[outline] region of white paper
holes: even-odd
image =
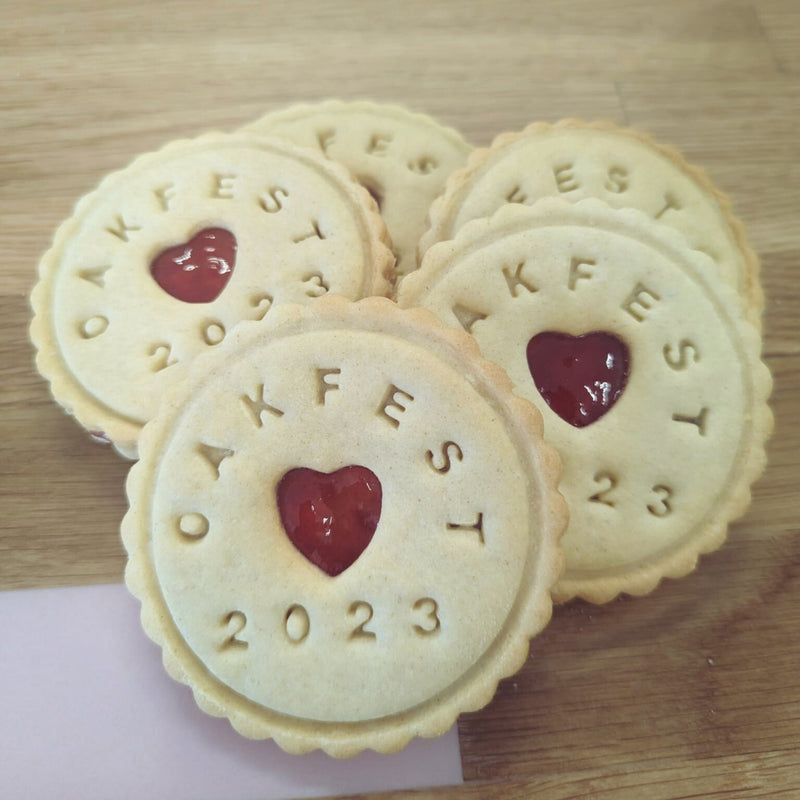
[[[463,782],[456,728],[438,739],[413,740],[402,752],[385,756],[368,751],[348,760],[335,760],[319,752],[291,757],[269,741],[250,741],[236,734],[226,720],[209,717],[197,708],[188,688],[171,680],[162,669],[160,650],[144,635],[139,622],[139,605],[121,584],[88,587],[0,592],[0,798],[34,800],[139,800],[168,797],[172,800],[272,800],[455,784]]]

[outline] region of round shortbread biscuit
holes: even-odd
[[[417,267],[416,250],[430,204],[441,191],[449,174],[464,164],[472,148],[454,128],[444,126],[429,116],[395,105],[370,102],[330,100],[315,104],[300,104],[269,113],[257,121],[246,126],[244,130],[283,136],[303,145],[317,148],[333,159],[347,166],[357,178],[376,198],[392,239],[397,262],[397,276],[403,276]]]
[[[532,207],[507,205],[490,218],[467,223],[453,240],[437,244],[427,252],[421,269],[400,283],[399,304],[429,308],[447,323],[471,331],[484,355],[507,370],[517,393],[537,404],[544,416],[546,440],[559,449],[565,467],[561,487],[570,509],[570,523],[563,542],[567,568],[553,595],[560,602],[578,595],[593,602],[606,602],[620,593],[643,594],[653,589],[662,577],[679,577],[694,569],[698,556],[722,545],[729,521],[742,514],[749,502],[750,486],[765,466],[764,444],[773,422],[767,402],[772,380],[760,357],[760,336],[744,317],[741,298],[728,286],[719,284],[713,262],[670,229],[632,209],[616,210],[593,198],[574,204],[548,197]]]
[[[681,232],[694,248],[706,252],[716,263],[719,275],[746,299],[748,318],[759,328],[764,299],[759,277],[759,260],[747,241],[744,227],[734,214],[730,200],[713,183],[705,171],[689,163],[677,149],[657,142],[640,130],[619,127],[609,122],[568,119],[552,124],[536,121],[520,132],[499,134],[489,148],[475,150],[464,168],[456,171],[449,179],[444,193],[435,201],[430,212],[429,227],[420,242],[419,257],[435,242],[452,238],[467,221],[489,216],[506,203],[532,204],[544,196],[559,196],[573,202],[590,196],[600,199],[617,208],[632,207]]]
[[[416,736],[436,736],[449,729],[458,714],[488,704],[499,680],[523,666],[530,638],[543,628],[551,614],[550,590],[564,565],[558,542],[566,523],[566,506],[556,489],[560,464],[556,452],[541,439],[541,414],[529,403],[515,396],[503,371],[480,358],[474,340],[419,309],[404,312],[389,300],[373,298],[355,303],[331,296],[307,305],[278,307],[261,322],[241,323],[218,351],[197,359],[184,386],[174,388],[140,437],[141,460],[131,469],[127,486],[130,505],[121,532],[129,557],[125,582],[142,603],[143,628],[162,648],[168,673],[191,687],[198,703],[208,713],[226,717],[245,737],[273,739],[291,753],[320,748],[340,758],[367,748],[389,753]],[[300,520],[300,531],[286,520]]]
[[[88,430],[112,442],[123,455],[135,458],[138,433],[169,386],[184,379],[189,362],[199,353],[218,346],[239,320],[259,318],[282,301],[303,302],[331,291],[354,299],[390,291],[393,260],[385,227],[370,196],[342,167],[287,142],[249,135],[209,134],[196,139],[172,142],[159,151],[141,156],[124,169],[105,178],[97,189],[80,200],[73,214],[56,232],[53,245],[40,262],[39,280],[31,295],[34,316],[31,327],[39,371],[50,381],[54,398]]]

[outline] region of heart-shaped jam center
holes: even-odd
[[[624,342],[609,333],[597,331],[578,336],[549,331],[540,333],[531,338],[527,346],[527,361],[534,384],[550,408],[568,423],[576,427],[584,427],[596,421],[609,411],[621,395],[627,383],[630,367],[629,351]]]
[[[368,546],[376,529],[381,514],[382,490],[380,482],[372,471],[363,466],[350,465],[328,474],[305,468],[297,468],[287,471],[277,486],[278,509],[284,529],[290,541],[309,561],[331,576],[336,576],[351,566]]]
[[[160,287],[175,298],[190,303],[206,303],[215,300],[227,285],[235,266],[237,243],[233,234],[224,228],[205,228],[187,242],[165,249],[151,262],[151,274]]]

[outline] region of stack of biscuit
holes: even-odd
[[[679,577],[694,569],[698,556],[722,545],[729,522],[747,508],[750,485],[765,467],[764,443],[772,424],[767,400],[772,382],[761,359],[760,320],[763,304],[758,261],[729,202],[702,170],[688,164],[676,149],[658,144],[644,133],[608,124],[565,120],[556,124],[533,123],[521,132],[498,135],[490,148],[474,151],[467,166],[453,174],[430,210],[430,223],[419,244],[421,268],[399,286],[399,305],[428,307],[451,325],[459,325],[475,336],[484,355],[507,369],[518,393],[535,403],[545,416],[545,436],[561,453],[565,471],[561,486],[572,517],[563,542],[567,568],[553,595],[562,602],[576,596],[603,603],[622,593],[641,594],[651,591],[662,577]],[[549,368],[557,357],[561,368]]]
[[[251,738],[271,738],[294,754],[318,748],[341,758],[368,748],[390,753],[417,736],[441,735],[461,713],[489,703],[499,681],[519,669],[556,603],[579,597],[594,603],[650,592],[662,578],[683,576],[724,541],[729,522],[744,512],[765,460],[771,378],[760,356],[763,300],[756,258],[728,201],[703,172],[640,131],[571,119],[499,135],[489,148],[473,150],[459,133],[425,115],[382,103],[329,101],[277,110],[233,133],[206,134],[140,157],[80,201],[41,261],[31,328],[39,368],[59,404],[93,435],[135,461],[128,478],[129,509],[122,524],[128,586],[141,603],[144,630],[162,647],[168,673],[191,687],[199,705]]]

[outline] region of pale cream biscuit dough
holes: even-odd
[[[122,454],[135,458],[139,429],[155,412],[159,398],[171,384],[184,380],[189,362],[200,353],[218,346],[241,319],[259,319],[283,301],[305,302],[331,291],[353,298],[388,293],[393,276],[389,237],[372,198],[342,167],[288,142],[243,134],[208,134],[197,139],[173,142],[158,151],[139,157],[128,167],[105,178],[97,189],[78,202],[73,216],[62,224],[40,265],[38,283],[32,294],[34,317],[31,328],[39,371],[50,380],[54,398],[88,430],[112,441]],[[184,302],[163,289],[151,275],[150,264],[163,250],[186,244],[201,230],[222,227],[236,236],[236,263],[220,296],[210,302]]]
[[[588,197],[598,197],[616,208],[632,207],[681,232],[695,249],[703,250],[713,259],[723,280],[737,289],[748,302],[748,318],[759,327],[764,299],[759,277],[759,260],[749,245],[743,225],[734,214],[730,200],[713,183],[703,170],[688,163],[678,149],[658,143],[642,131],[599,121],[590,123],[568,118],[555,124],[536,121],[520,132],[499,134],[489,148],[474,151],[465,167],[452,174],[442,195],[435,201],[430,212],[429,228],[420,241],[419,258],[433,243],[451,238],[469,220],[489,216],[505,203],[531,204],[546,196],[559,196],[572,202]]]
[[[147,633],[162,646],[170,675],[192,687],[197,702],[209,713],[228,717],[239,732],[253,738],[271,737],[291,753],[320,748],[335,756],[349,756],[367,747],[384,752],[400,749],[411,737],[440,735],[450,727],[459,713],[479,708],[491,700],[498,680],[518,670],[527,656],[529,639],[545,625],[551,613],[549,590],[564,566],[557,543],[566,523],[566,505],[555,489],[560,468],[556,453],[541,440],[541,418],[535,407],[513,395],[501,369],[480,359],[474,341],[421,310],[405,311],[378,297],[355,303],[331,296],[304,307],[284,306],[259,323],[241,323],[218,352],[197,359],[185,386],[174,389],[141,437],[141,460],[132,468],[128,483],[130,506],[121,530],[129,558],[125,581],[142,603],[142,620]],[[284,472],[302,466],[327,473],[355,464],[371,469],[382,483],[383,503],[375,535],[351,567],[332,578],[294,548],[283,530],[275,490]]]
[[[467,329],[476,339],[484,356],[506,368],[517,392],[538,405],[544,416],[546,439],[560,451],[565,466],[561,487],[570,508],[570,523],[563,541],[567,567],[553,595],[560,601],[576,596],[602,603],[622,592],[641,594],[652,590],[662,577],[678,577],[694,569],[698,555],[721,546],[729,521],[742,514],[749,501],[750,486],[765,464],[764,443],[773,423],[767,400],[771,385],[770,373],[760,359],[760,337],[743,316],[741,299],[728,287],[719,285],[713,263],[706,255],[690,249],[676,232],[631,209],[616,210],[593,198],[574,205],[549,197],[531,208],[508,204],[492,218],[469,222],[454,239],[431,247],[420,270],[401,282],[399,304],[429,308],[451,326]],[[602,330],[625,342],[630,352],[630,377],[620,397],[605,415],[585,427],[574,427],[547,405],[534,382],[526,353],[529,340],[545,330],[577,336]]]
[[[463,165],[472,148],[455,129],[443,125],[431,117],[396,105],[363,101],[330,100],[315,104],[300,104],[269,113],[243,130],[285,136],[299,144],[320,149],[329,157],[347,166],[361,183],[377,198],[392,239],[397,260],[396,272],[400,277],[416,268],[416,250],[430,204],[441,191],[449,174]]]

